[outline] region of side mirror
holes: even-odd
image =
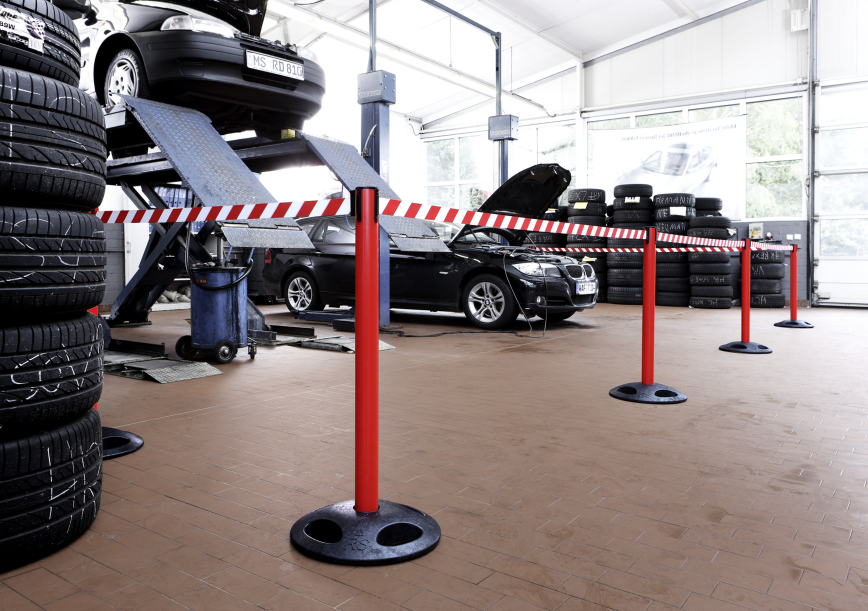
[[[53,4],[69,16],[73,20],[79,19],[86,16],[95,15],[95,13],[92,8],[90,0],[54,0]]]

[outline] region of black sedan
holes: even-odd
[[[449,247],[450,253],[406,253],[392,245],[390,255],[391,307],[435,311],[463,312],[470,322],[484,329],[499,329],[514,321],[519,314],[543,317],[552,322],[565,320],[576,312],[595,306],[599,285],[592,267],[569,257],[543,254],[519,245],[525,237],[522,232],[426,221]],[[302,219],[297,222],[307,233],[316,248],[314,252],[273,249],[266,250],[263,280],[267,295],[283,297],[290,311],[319,310],[327,306],[352,305],[355,298],[355,221],[353,217],[339,216]],[[499,188],[479,210],[540,217],[566,187],[562,184],[565,174],[568,185],[570,174],[557,165],[533,166],[500,188],[513,196],[504,197]]]
[[[65,0],[59,5],[76,17],[65,5],[78,3],[83,17],[75,21],[81,38],[82,70],[81,87],[96,96],[103,105],[112,106],[115,93],[145,98],[196,109],[207,115],[221,134],[254,129],[259,135],[278,139],[282,129],[298,129],[320,109],[325,89],[324,74],[313,53],[306,49],[259,37],[266,12],[267,0],[185,0],[163,1],[139,0]]]

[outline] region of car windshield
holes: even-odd
[[[464,226],[463,224],[424,220],[422,221],[430,228],[447,244],[451,242]],[[501,244],[500,240],[485,233],[479,232],[462,236],[457,243],[470,243]]]

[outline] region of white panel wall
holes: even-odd
[[[818,69],[820,81],[824,80],[862,76],[868,76],[868,3],[864,0],[819,0],[818,15]]]
[[[807,0],[768,0],[592,65],[585,68],[585,107],[602,107],[708,93],[715,91],[755,87],[796,81],[808,75],[808,32],[790,32],[790,14],[793,9],[807,8]],[[828,2],[844,0],[822,0]]]

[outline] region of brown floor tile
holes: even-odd
[[[195,611],[254,611],[257,607],[230,594],[207,584],[203,584],[197,588],[176,598],[176,601]]]
[[[104,564],[97,562],[90,562],[62,572],[59,576],[92,595],[101,598],[134,584],[132,580]]]
[[[5,585],[38,605],[44,605],[78,592],[79,588],[42,568],[34,568],[36,569],[2,580]]]
[[[475,608],[432,592],[425,590],[402,605],[412,611],[471,611]]]
[[[420,592],[420,588],[395,578],[390,577],[383,572],[370,568],[356,568],[336,578],[340,582],[379,598],[398,604],[402,604]]]
[[[183,572],[197,578],[202,579],[229,567],[226,563],[194,549],[187,547],[182,547],[163,554],[157,557],[158,560]]]
[[[478,609],[486,609],[500,598],[501,594],[494,592],[490,589],[441,573],[435,571],[418,581],[415,585],[434,593]]]
[[[620,611],[643,611],[650,604],[652,600],[598,583],[591,582],[577,577],[572,577],[560,587],[559,591],[584,600]]]
[[[179,596],[201,585],[199,580],[164,563],[157,561],[126,574],[131,578],[157,592],[171,598]]]
[[[0,608],[18,611],[36,611],[41,608],[17,592],[4,585],[0,584]]]
[[[479,584],[480,586],[522,601],[540,608],[551,610],[558,608],[568,597],[567,595],[531,582],[501,573],[496,573]]]
[[[323,576],[305,569],[300,569],[281,579],[279,583],[285,587],[298,593],[331,606],[338,606],[358,594],[360,590],[348,586]]]
[[[89,594],[82,591],[49,604],[43,607],[47,611],[112,611],[112,607]],[[15,608],[9,607],[10,611]]]

